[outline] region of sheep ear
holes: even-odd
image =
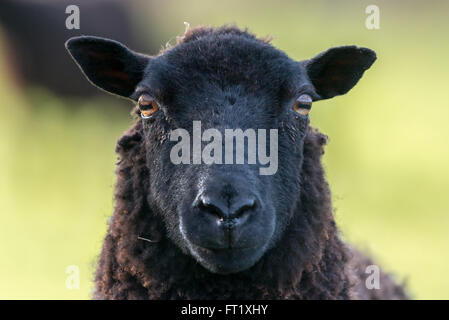
[[[67,49],[77,64],[91,83],[108,92],[125,97],[129,97],[134,91],[136,86],[142,79],[146,67],[150,58],[147,56],[140,54],[134,52],[118,42],[111,40],[97,37],[87,36],[70,38],[65,44]]]
[[[306,69],[308,76],[312,83],[318,95],[323,99],[331,98],[337,95],[341,95],[347,93],[359,80],[367,69],[373,64],[376,59],[375,52],[367,48],[362,48],[354,46],[343,46],[329,49],[319,54],[313,58],[302,62]]]

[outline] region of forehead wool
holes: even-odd
[[[295,61],[289,58],[286,54],[272,46],[267,39],[259,39],[247,32],[231,27],[217,29],[203,28],[191,29],[178,41],[177,45],[163,51],[155,60],[148,69],[152,77],[170,80],[172,84],[179,83],[183,86],[189,81],[210,81],[227,85],[243,84],[248,88],[255,90],[266,88],[280,87],[292,78],[295,71],[300,73],[298,66],[294,66]],[[167,74],[176,76],[167,78]]]

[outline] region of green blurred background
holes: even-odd
[[[193,1],[133,1],[131,13],[140,41],[157,43],[153,55],[168,41],[173,44],[177,35],[183,35],[185,20],[192,26],[203,24],[218,26],[225,23],[235,23],[261,36],[274,35],[273,44],[295,59],[308,58],[332,46],[354,44],[371,48],[377,52],[378,60],[349,94],[315,104],[311,114],[312,124],[331,137],[324,160],[333,195],[336,218],[345,239],[373,255],[382,267],[407,281],[412,297],[420,299],[449,299],[449,217],[448,213],[449,167],[449,46],[447,34],[449,30],[449,3],[445,1],[311,1]],[[0,26],[0,299],[86,299],[90,297],[95,264],[113,207],[115,141],[131,123],[129,113],[131,105],[102,94],[87,98],[59,95],[38,85],[26,86],[20,84],[10,66],[6,33]],[[372,3],[380,8],[380,30],[367,30],[365,8]],[[66,289],[66,268],[71,265],[79,266],[81,279],[79,291]],[[83,33],[83,9],[81,5],[81,29]]]

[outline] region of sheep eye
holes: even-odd
[[[305,116],[310,112],[312,104],[312,99],[310,95],[306,94],[302,94],[302,95],[298,97],[293,106],[293,110],[297,113],[303,116]]]
[[[150,95],[147,94],[143,94],[139,97],[138,102],[138,106],[141,116],[143,119],[147,119],[151,117],[159,108],[157,103],[156,102]]]

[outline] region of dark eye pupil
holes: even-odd
[[[139,104],[139,109],[142,110],[146,110],[153,109],[153,107],[152,103],[148,103],[150,104]]]

